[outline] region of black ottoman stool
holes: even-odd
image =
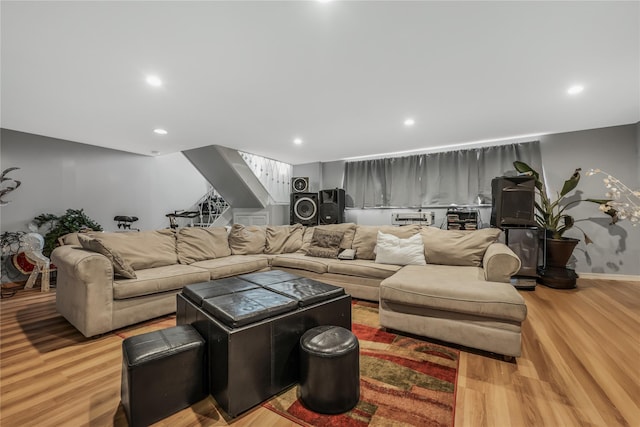
[[[345,412],[353,408],[359,400],[360,395],[359,370],[359,342],[352,332],[344,328],[336,326],[320,326],[311,329],[304,333],[300,340],[300,398],[303,404],[315,412],[327,414],[336,414]]]
[[[146,426],[189,406],[207,396],[207,388],[208,381],[205,368],[205,341],[191,325],[182,325],[127,338],[122,343],[123,357],[121,392],[121,400],[127,417],[131,426]]]

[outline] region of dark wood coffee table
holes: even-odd
[[[177,297],[177,324],[192,324],[207,341],[209,388],[210,393],[225,412],[234,417],[297,383],[299,379],[299,339],[307,330],[319,325],[333,325],[351,329],[351,297],[338,287],[277,270],[256,273],[186,286]]]

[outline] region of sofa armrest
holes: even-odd
[[[509,283],[511,277],[519,271],[521,266],[521,262],[517,255],[506,245],[499,242],[491,244],[487,249],[483,258],[483,265],[485,276],[485,280],[489,281]]]
[[[57,268],[56,291],[56,308],[63,316],[85,336],[89,337],[110,331],[112,327],[113,297],[113,268],[109,259],[99,253],[88,251],[77,246],[66,245],[55,248],[51,255],[51,259]]]

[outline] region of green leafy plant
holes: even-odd
[[[67,234],[84,230],[89,229],[96,231],[103,231],[102,227],[96,222],[87,216],[82,209],[78,210],[74,209],[67,209],[66,213],[61,216],[48,213],[39,215],[35,217],[33,222],[40,228],[46,225],[50,227],[46,235],[44,236],[45,242],[43,254],[48,257],[56,246],[58,238]]]
[[[548,195],[544,183],[540,178],[540,174],[524,162],[516,161],[513,164],[517,171],[534,177],[539,200],[535,202],[536,212],[536,221],[540,227],[545,229],[550,237],[557,239],[561,239],[566,231],[574,227],[578,228],[583,234],[586,243],[591,243],[592,241],[575,223],[582,220],[576,220],[570,215],[566,213],[567,209],[572,206],[584,201],[594,203],[600,205],[600,210],[612,218],[612,224],[618,221],[617,210],[609,204],[612,200],[604,199],[592,199],[588,198],[584,199],[580,198],[569,200],[567,195],[575,190],[580,180],[580,174],[581,168],[577,168],[568,180],[565,181],[563,187],[553,200]]]

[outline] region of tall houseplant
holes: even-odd
[[[557,192],[555,198],[549,197],[544,183],[541,179],[540,174],[524,162],[516,161],[512,164],[518,172],[533,176],[539,199],[535,203],[535,216],[538,226],[545,231],[545,241],[546,252],[545,267],[541,274],[543,283],[553,287],[566,288],[575,287],[575,280],[577,276],[573,270],[566,269],[566,265],[573,251],[579,240],[563,236],[566,232],[574,227],[581,231],[587,244],[593,242],[582,229],[575,225],[578,220],[566,212],[568,208],[582,202],[590,202],[600,205],[600,210],[612,217],[612,224],[618,221],[616,209],[611,206],[609,199],[596,199],[576,197],[573,193],[579,183],[581,168],[577,168],[570,177],[564,183],[561,190]]]

